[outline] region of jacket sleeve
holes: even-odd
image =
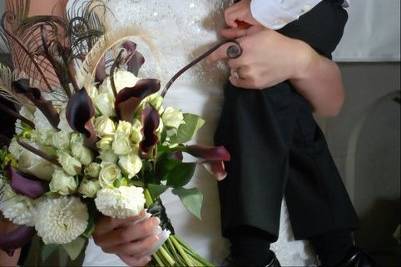
[[[321,0],[266,0],[251,0],[251,11],[254,18],[260,23],[266,27],[275,30],[281,29],[289,23],[297,19],[309,11],[318,4]]]

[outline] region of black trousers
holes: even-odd
[[[221,117],[215,137],[215,143],[226,147],[232,155],[232,160],[227,163],[228,178],[219,183],[223,235],[229,238],[230,232],[241,226],[249,226],[257,228],[277,237],[279,228],[281,203],[284,196],[286,200],[294,232],[296,239],[305,239],[334,230],[357,228],[358,220],[335,164],[331,156],[323,134],[313,118],[311,107],[307,101],[295,91],[289,82],[285,82],[264,90],[245,90],[228,84],[225,90],[225,99]],[[342,36],[347,16],[339,1],[325,0],[298,20],[286,26],[281,32],[287,36],[303,40],[324,56],[330,57]]]

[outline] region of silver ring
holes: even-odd
[[[239,43],[235,42],[235,43],[227,48],[226,53],[228,57],[228,58],[233,59],[239,58],[242,55],[243,51]]]
[[[235,79],[240,79],[240,76],[237,70],[231,70],[231,77]]]

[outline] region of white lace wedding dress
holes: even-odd
[[[150,51],[146,46],[139,45],[139,49],[145,56],[146,62],[139,76],[146,77],[159,78],[164,83],[180,68],[185,65],[217,41],[217,32],[223,25],[223,9],[232,2],[228,0],[114,0],[105,2],[114,15],[109,17],[115,29],[129,25],[136,25],[151,39],[157,51]],[[221,236],[220,226],[219,203],[216,181],[203,170],[199,170],[192,182],[204,193],[203,219],[200,221],[190,215],[181,204],[176,196],[168,195],[163,198],[169,216],[172,221],[178,235],[182,236],[198,253],[217,265],[221,264],[224,258],[228,253],[228,244]],[[174,84],[169,93],[166,100],[167,104],[180,108],[185,112],[201,114],[208,124],[200,132],[197,142],[211,145],[217,121],[220,115],[223,85],[227,77],[223,67],[200,65],[187,73]],[[286,208],[283,208],[279,241],[272,246],[283,266],[308,266],[313,265],[314,259],[305,242],[293,241],[291,228]],[[117,256],[106,254],[91,240],[86,250],[84,266],[115,266],[124,265]]]

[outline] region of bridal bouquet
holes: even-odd
[[[182,112],[174,107],[164,107],[163,101],[169,87],[172,83],[186,68],[176,75],[160,94],[161,83],[156,79],[140,78],[139,69],[145,62],[131,38],[140,36],[136,31],[106,32],[97,13],[100,5],[91,0],[75,14],[69,14],[64,18],[49,16],[27,17],[28,10],[22,0],[18,6],[11,6],[12,11],[3,15],[1,34],[10,51],[13,66],[0,65],[0,95],[20,106],[18,113],[5,106],[0,106],[0,110],[16,117],[15,134],[8,146],[0,150],[0,210],[4,217],[19,226],[16,230],[0,237],[0,248],[10,253],[28,242],[36,234],[44,243],[43,253],[48,254],[57,247],[65,249],[72,259],[76,258],[85,246],[94,229],[96,218],[99,214],[121,219],[133,216],[159,216],[163,231],[160,235],[161,242],[153,255],[151,266],[211,266],[176,236],[159,196],[170,188],[180,199],[189,212],[200,218],[203,195],[198,189],[185,187],[193,176],[196,165],[200,163],[220,179],[225,178],[224,163],[231,157],[224,147],[211,147],[196,145],[186,145],[196,134],[205,122],[199,116]],[[194,161],[184,161],[184,154],[193,155]]]

